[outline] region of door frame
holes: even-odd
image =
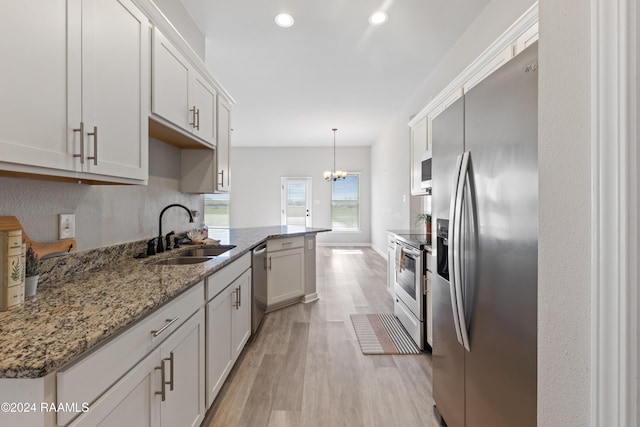
[[[305,183],[306,191],[306,203],[307,215],[305,223],[306,227],[312,227],[312,177],[281,177],[281,225],[286,225],[286,213],[285,215],[286,204],[287,196],[286,198],[285,183],[290,182],[301,181]]]
[[[639,254],[640,229],[638,207],[640,196],[638,168],[640,161],[640,154],[636,144],[638,135],[636,121],[639,109],[637,91],[640,86],[636,75],[639,67],[636,49],[640,44],[637,32],[640,25],[639,9],[634,0],[591,0],[591,151],[592,164],[591,195],[592,199],[591,218],[591,303],[591,350],[591,426],[628,426],[637,424],[639,420],[637,407],[639,362],[638,309],[640,305],[637,287],[639,273],[637,263]]]

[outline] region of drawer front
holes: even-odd
[[[304,247],[304,236],[300,236],[298,237],[281,238],[275,239],[271,239],[267,241],[267,252],[270,252]]]
[[[67,403],[77,402],[80,409],[83,402],[91,403],[123,376],[139,361],[147,355],[183,323],[204,304],[204,286],[201,282],[139,322],[112,340],[69,367],[57,373],[57,401]],[[65,425],[78,414],[71,412],[58,412],[57,417],[58,425]]]
[[[206,301],[210,301],[212,299],[222,291],[238,277],[248,269],[251,268],[251,253],[247,253],[237,260],[210,276],[206,280]]]

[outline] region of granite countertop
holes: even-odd
[[[432,252],[432,233],[427,234],[424,230],[388,230],[386,231],[395,235],[409,244],[416,246],[429,252]]]
[[[238,258],[266,239],[296,236],[327,231],[329,229],[285,226],[274,226],[223,230],[209,229],[209,236],[223,244],[237,246],[224,254],[200,264],[171,266],[147,264],[150,260],[173,256],[182,249],[163,253],[142,260],[132,257],[147,245],[139,241],[133,250],[129,244],[68,255],[47,273],[46,278],[39,286],[35,297],[30,298],[21,306],[6,312],[0,312],[0,378],[37,378],[45,376],[76,360],[88,350],[106,342],[125,330],[128,326],[145,317],[189,288]],[[95,266],[99,258],[104,265]]]

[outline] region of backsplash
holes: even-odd
[[[112,246],[58,256],[42,260],[40,263],[40,271],[39,286],[45,286],[50,282],[65,281],[75,274],[82,271],[88,271],[102,268],[108,265],[112,265],[123,259],[130,259],[139,254],[145,252],[147,247],[146,240],[142,240]]]

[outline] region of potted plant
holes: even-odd
[[[425,228],[426,234],[431,234],[431,223],[432,217],[430,213],[423,212],[416,214],[416,219],[415,224],[416,226],[423,223],[425,224]]]
[[[36,292],[39,276],[39,263],[37,255],[30,244],[26,252],[25,267],[25,297],[34,296]]]

